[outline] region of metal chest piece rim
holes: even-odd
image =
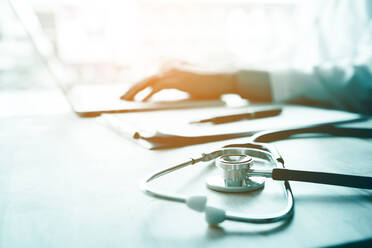
[[[254,159],[250,156],[243,154],[226,154],[219,157],[215,160],[215,164],[219,171],[219,175],[216,175],[208,177],[206,183],[208,188],[216,191],[223,192],[248,192],[257,190],[264,187],[265,182],[265,178],[259,177],[248,177],[247,174],[254,164]]]

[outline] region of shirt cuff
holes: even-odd
[[[327,90],[320,79],[317,75],[313,70],[306,72],[307,71],[289,70],[285,70],[281,71],[276,71],[270,72],[270,81],[272,92],[274,102],[284,102],[293,100],[301,98],[311,99],[317,101],[329,101],[329,95]]]
[[[270,85],[270,78],[268,73],[263,71],[243,70],[237,73],[237,91],[242,97],[247,98],[251,101],[256,102],[272,102],[272,97]]]
[[[270,72],[270,78],[271,92],[273,99],[274,102],[284,102],[290,99],[292,94],[291,87],[291,75],[292,73],[288,71],[277,71],[275,72]]]

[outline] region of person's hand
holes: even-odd
[[[228,74],[207,74],[199,73],[173,68],[145,79],[132,86],[121,98],[123,100],[134,100],[134,97],[141,91],[149,87],[151,88],[151,92],[142,101],[146,101],[158,92],[164,89],[177,89],[189,93],[190,98],[201,99],[211,99],[220,97],[223,94],[232,93],[236,93],[236,77],[234,73]]]

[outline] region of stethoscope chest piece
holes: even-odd
[[[254,159],[250,156],[243,154],[224,154],[216,159],[215,162],[216,166],[219,170],[220,174],[208,177],[206,183],[208,188],[216,191],[225,192],[247,192],[256,190],[260,188],[264,187],[265,182],[265,178],[261,177],[248,177],[247,174],[254,164]]]
[[[251,214],[235,213],[211,206],[208,202],[207,197],[202,195],[197,195],[185,196],[153,189],[150,182],[155,180],[174,171],[203,162],[211,162],[216,166],[220,173],[216,176],[207,177],[207,187],[213,190],[224,192],[246,192],[260,189],[264,187],[265,183],[265,178],[269,178],[272,174],[273,169],[278,168],[284,169],[284,161],[272,146],[266,144],[254,143],[231,145],[208,153],[204,153],[200,156],[159,171],[149,176],[142,181],[141,186],[142,190],[147,194],[165,200],[182,203],[192,210],[205,213],[205,217],[207,222],[212,225],[217,225],[225,220],[236,221],[251,223],[270,223],[288,219],[293,213],[294,205],[294,201],[288,181],[283,184],[287,201],[286,207],[276,213],[264,214],[257,216],[252,216]],[[210,166],[211,164],[200,163],[200,165]]]

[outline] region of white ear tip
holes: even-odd
[[[205,212],[205,217],[207,222],[211,225],[216,225],[224,221],[225,219],[225,211],[221,209],[213,207],[206,207]]]
[[[186,204],[189,208],[199,212],[203,212],[205,210],[207,201],[207,197],[205,196],[191,196],[186,200]]]

